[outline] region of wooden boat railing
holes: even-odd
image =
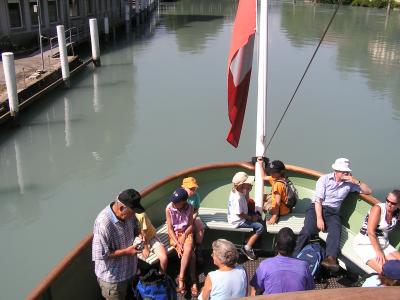
[[[66,255],[31,292],[27,296],[26,300],[34,300],[39,299],[49,292],[49,290],[55,281],[63,272],[68,267],[75,261],[84,250],[91,246],[93,235],[91,232],[84,239],[79,242],[77,246]],[[226,163],[220,163],[210,164],[186,169],[164,178],[157,182],[147,187],[141,191],[142,198],[169,182],[177,179],[189,174],[213,169],[234,168],[241,168],[246,169],[249,171],[254,171],[254,165],[248,162],[230,162]],[[311,176],[317,178],[323,174],[317,171],[292,165],[286,165],[286,170],[297,173]],[[378,199],[369,195],[359,195],[363,200],[372,205],[379,203]]]

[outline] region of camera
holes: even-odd
[[[136,250],[140,252],[143,251],[144,247],[144,243],[142,239],[138,236],[134,239],[133,246],[135,246]]]

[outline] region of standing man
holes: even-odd
[[[93,230],[92,259],[95,263],[95,272],[103,297],[109,300],[125,300],[129,288],[137,269],[137,252],[136,245],[133,245],[135,237],[138,233],[134,216],[135,213],[142,213],[144,210],[140,203],[141,196],[135,189],[129,189],[120,193],[115,201],[110,203],[107,207],[100,212],[95,221]]]
[[[350,166],[350,161],[345,158],[339,158],[332,164],[333,172],[322,176],[317,181],[316,186],[315,197],[307,210],[303,227],[298,237],[294,255],[297,255],[309,241],[311,237],[321,231],[328,231],[326,243],[326,257],[320,264],[331,271],[336,272],[340,269],[337,263],[337,256],[339,251],[341,227],[340,208],[343,201],[350,192],[354,192],[368,194],[372,192],[368,185],[364,183],[352,176]]]

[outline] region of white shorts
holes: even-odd
[[[154,237],[148,241],[148,242],[150,249],[150,256],[152,252],[153,253],[158,257],[161,251],[163,251],[160,249],[165,247],[164,246],[163,244],[157,236],[156,236]],[[146,260],[143,256],[141,252],[138,256],[140,259],[145,261]]]
[[[367,264],[369,260],[373,259],[377,256],[375,251],[369,240],[368,236],[362,235],[363,234],[358,234],[355,238],[353,243],[354,247],[355,250],[357,254],[365,264]],[[382,239],[378,239],[381,248],[385,255],[386,256],[391,253],[396,252],[396,249],[391,245],[390,245],[388,241]]]

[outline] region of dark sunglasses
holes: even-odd
[[[390,201],[387,197],[386,202],[389,203],[394,206],[399,205],[397,204],[399,203],[395,202]]]

